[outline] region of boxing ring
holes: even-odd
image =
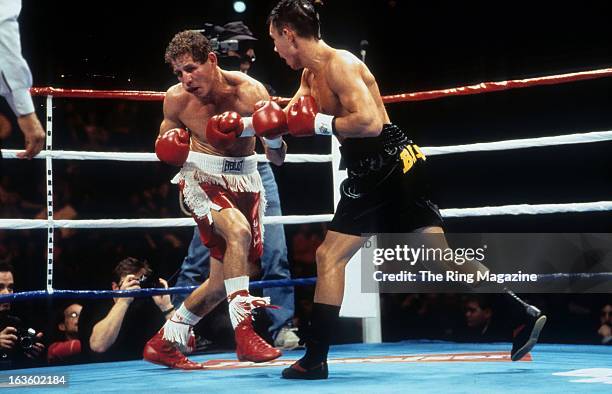
[[[548,392],[556,390],[604,392],[612,382],[612,350],[608,347],[555,345],[540,344],[523,362],[510,363],[507,344],[465,344],[414,341],[395,344],[366,344],[334,346],[330,354],[331,380],[319,382],[286,381],[279,379],[280,369],[302,355],[299,351],[288,352],[279,360],[255,365],[236,362],[234,353],[192,357],[208,366],[205,371],[190,372],[170,370],[141,361],[50,367],[9,372],[12,374],[66,374],[69,382],[67,387],[50,389],[38,388],[39,392],[59,390],[104,392],[113,390],[138,391],[151,390],[152,384],[165,389],[178,388],[187,391],[207,389],[222,391],[231,385],[233,392],[245,386],[250,391],[274,391],[294,392],[312,389],[323,392],[370,392],[384,388],[384,392],[405,392],[408,388],[430,390],[433,383],[439,391],[470,392],[483,387],[488,391],[506,391],[510,388],[533,392]],[[32,88],[32,95],[46,96],[46,149],[35,158],[46,161],[47,219],[0,219],[0,228],[13,230],[38,229],[47,230],[46,290],[0,296],[0,302],[37,298],[87,298],[145,296],[153,294],[189,292],[194,288],[147,289],[131,291],[83,291],[54,289],[53,235],[56,229],[70,228],[81,229],[179,227],[195,226],[192,218],[142,219],[55,220],[53,205],[53,160],[105,160],[139,162],[159,161],[154,153],[98,152],[53,150],[53,103],[55,98],[119,99],[149,101],[162,101],[165,93],[155,92],[78,90],[74,89]],[[452,96],[469,95],[536,86],[560,84],[612,76],[612,68],[591,71],[499,82],[485,82],[468,86],[382,97],[385,103],[429,100]],[[612,140],[612,130],[436,147],[421,147],[428,157],[459,153],[541,148],[552,146],[603,142]],[[569,203],[523,204],[440,209],[445,219],[500,215],[533,215],[604,211],[612,211],[612,200]],[[329,163],[333,166],[334,203],[339,200],[338,187],[344,176],[338,169],[340,161],[337,141],[332,139],[331,154],[287,154],[287,163]],[[331,221],[332,212],[315,215],[296,215],[264,218],[264,224],[294,224]],[[380,342],[379,306],[375,300],[373,315],[365,313],[366,342]],[[313,285],[314,278],[286,281],[253,282],[252,287]],[[15,159],[17,150],[2,150],[3,158]],[[258,161],[266,161],[265,156],[258,155]],[[281,103],[287,103],[288,99],[276,98]],[[611,280],[612,273],[602,273]]]
[[[609,347],[580,345],[562,345],[540,344],[522,361],[511,363],[508,352],[508,344],[461,344],[445,342],[408,341],[397,343],[344,345],[331,346],[329,366],[331,372],[329,380],[315,381],[285,380],[280,378],[281,370],[301,356],[303,351],[291,351],[275,361],[255,365],[235,361],[235,353],[190,357],[193,361],[204,362],[208,369],[195,371],[172,370],[139,360],[135,361],[58,366],[24,370],[3,371],[0,375],[16,375],[31,374],[53,376],[64,375],[68,385],[31,389],[36,393],[73,393],[142,392],[177,390],[182,393],[208,392],[301,393],[307,392],[328,393],[371,393],[442,392],[465,393],[484,392],[489,393],[526,392],[540,394],[555,392],[578,393],[609,393],[612,383],[612,352]],[[28,390],[24,385],[17,392]]]

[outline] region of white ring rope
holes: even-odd
[[[532,215],[558,213],[571,213],[605,211],[612,211],[612,201],[600,201],[598,202],[551,204],[522,204],[486,207],[441,209],[441,215],[446,218],[470,217],[503,215]],[[86,220],[55,220],[51,222],[53,228],[138,228],[183,227],[196,226],[192,218],[164,218],[162,219],[108,219]],[[333,214],[320,214],[318,215],[302,215],[272,216],[264,217],[263,224],[295,224],[325,222],[332,221]],[[46,228],[49,223],[47,220],[35,219],[0,219],[0,229],[35,229]]]
[[[106,219],[84,220],[52,220],[53,228],[143,228],[166,227],[192,227],[196,225],[192,218],[163,218],[161,219]],[[264,217],[263,224],[295,224],[321,222],[331,221],[333,214],[321,214],[317,215],[300,215],[272,216]],[[47,224],[47,220],[37,219],[0,219],[0,229],[4,228],[9,229],[33,229],[46,228]]]
[[[596,202],[576,203],[550,204],[525,204],[509,205],[488,207],[466,208],[459,208],[441,209],[442,216],[447,218],[487,216],[502,215],[532,215],[558,213],[569,213],[601,211],[608,211],[612,210],[612,201],[600,201]]]
[[[612,140],[612,131],[595,131],[597,132],[578,133],[574,134],[545,137],[518,139],[483,143],[479,143],[441,147],[424,147],[422,149],[426,155],[438,155],[456,153],[475,152],[482,151],[493,151],[517,149],[573,144],[608,141]]]
[[[421,147],[424,153],[431,156],[438,155],[458,153],[505,150],[531,148],[561,145],[612,141],[612,131],[594,131],[596,132],[579,133],[546,137],[519,139],[439,147]],[[79,160],[97,160],[154,162],[159,160],[154,153],[70,151],[56,150],[52,151],[43,151],[35,157],[40,159],[50,157],[54,159]],[[315,162],[320,163],[331,162],[332,154],[287,154],[286,163],[298,163]],[[15,159],[18,150],[2,150],[3,157],[7,159]],[[259,162],[267,161],[264,155],[256,155]]]
[[[504,150],[607,141],[612,140],[612,130],[586,133],[501,141],[441,147],[423,147],[422,150],[428,155],[438,155],[482,151]],[[183,227],[195,225],[191,218],[150,219],[110,219],[88,220],[49,220],[29,219],[0,219],[0,229],[76,228],[136,228],[159,227]],[[466,217],[504,215],[529,215],[555,213],[606,211],[612,210],[612,201],[557,204],[523,204],[489,207],[441,209],[443,217]],[[36,158],[83,160],[146,161],[158,161],[156,154],[150,153],[63,151],[55,151],[47,150],[40,153]],[[264,217],[264,224],[298,224],[331,221],[333,214],[322,214],[320,215],[299,215],[276,217]],[[319,162],[332,162],[332,154],[288,154],[285,162],[294,163]],[[4,158],[16,158],[17,150],[2,150]],[[257,155],[258,161],[266,161],[265,155]]]
[[[159,160],[154,153],[124,152],[105,152],[83,151],[72,151],[54,150],[52,151],[41,151],[34,159],[41,159],[49,157],[54,159],[73,160],[100,160],[115,161],[138,162],[158,162]],[[284,162],[291,163],[324,163],[331,162],[331,154],[287,154]],[[16,150],[2,149],[3,158],[10,159],[15,159],[17,153],[21,150]],[[258,162],[267,162],[265,155],[256,154]]]

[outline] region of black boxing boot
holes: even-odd
[[[286,379],[296,379],[315,380],[328,378],[328,370],[327,359],[330,343],[331,334],[333,331],[339,318],[340,307],[326,304],[314,303],[313,306],[310,331],[306,339],[306,355],[289,367],[283,370],[282,377]]]
[[[505,289],[505,294],[517,308],[518,312],[517,324],[513,332],[513,345],[511,351],[511,360],[516,362],[520,360],[533,349],[537,342],[540,334],[546,322],[547,318],[538,308],[525,302],[509,289]]]

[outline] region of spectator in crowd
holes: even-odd
[[[11,303],[3,302],[0,305],[0,369],[21,368],[31,367],[40,364],[44,353],[45,347],[42,342],[43,333],[35,331],[24,324],[20,318],[12,314],[11,309]],[[13,267],[8,263],[0,262],[0,295],[12,294],[14,291]]]
[[[102,300],[86,304],[82,309],[79,322],[79,336],[81,341],[83,356],[93,361],[102,361],[136,359],[142,358],[142,354],[146,341],[153,336],[170,316],[174,310],[168,295],[137,298],[121,297],[110,300]],[[164,279],[155,277],[147,262],[132,257],[128,257],[118,263],[113,272],[112,290],[135,290],[143,287],[169,287]]]
[[[612,303],[608,303],[603,306],[601,310],[600,321],[600,326],[598,332],[599,340],[601,344],[612,345]]]
[[[494,320],[494,310],[490,298],[483,295],[471,295],[466,297],[463,304],[464,308],[465,325],[459,330],[457,340],[471,342],[493,342],[497,341],[508,340],[508,337],[504,338],[503,332]]]
[[[81,345],[78,333],[78,329],[79,317],[83,306],[77,303],[73,303],[63,309],[58,320],[57,328],[60,333],[61,339],[52,343],[48,348],[47,359],[49,363],[63,363],[76,362],[80,360],[81,349]]]

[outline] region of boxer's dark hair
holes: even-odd
[[[121,278],[129,274],[134,274],[141,270],[141,269],[145,269],[145,275],[151,275],[152,271],[147,261],[145,260],[141,260],[131,257],[127,257],[121,261],[117,264],[113,271],[113,281],[119,285]]]
[[[285,27],[289,27],[296,32],[297,35],[304,38],[310,38],[321,39],[320,32],[320,22],[318,13],[315,8],[315,4],[308,0],[282,0],[273,8],[268,17],[268,24],[272,25],[279,31]]]
[[[165,52],[165,63],[170,64],[179,57],[189,53],[193,59],[193,60],[203,64],[207,61],[208,55],[212,50],[209,40],[201,33],[198,31],[188,30],[177,33],[172,39],[168,45]]]

